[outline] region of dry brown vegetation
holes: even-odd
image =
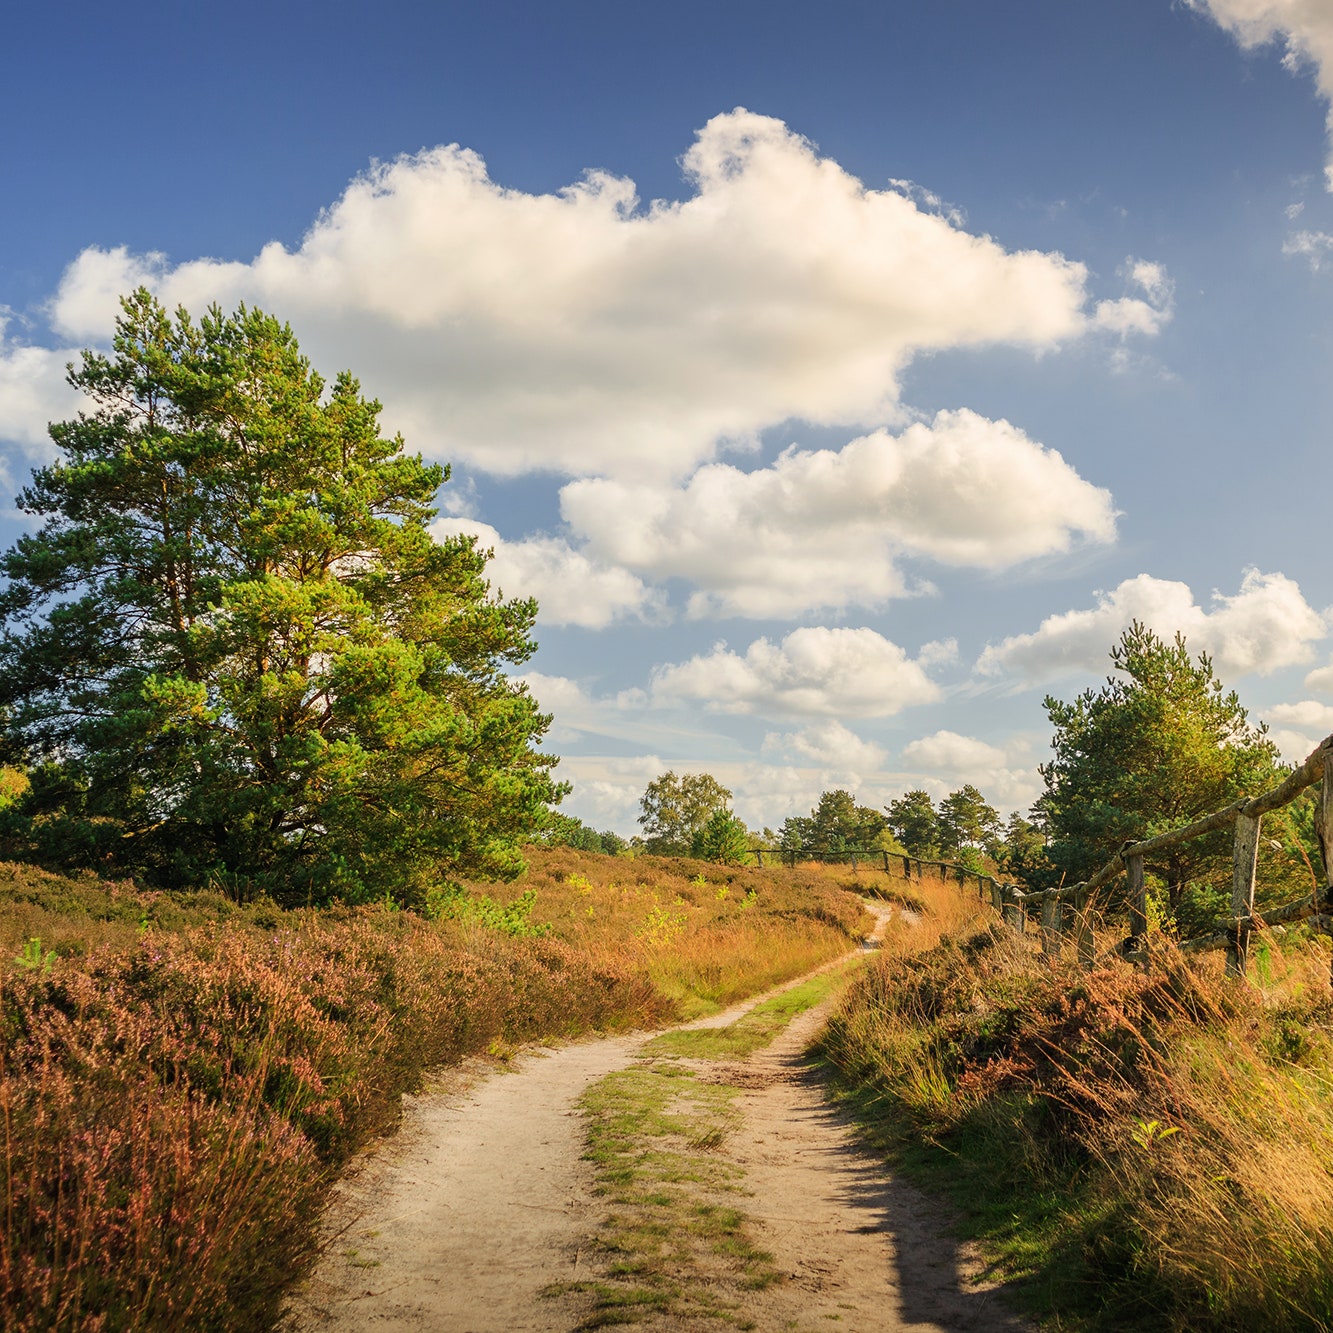
[[[1220,954],[1186,960],[1160,937],[1147,973],[1119,963],[1090,972],[1044,960],[970,896],[925,884],[932,909],[913,931],[894,924],[881,957],[856,980],[828,1035],[824,1049],[866,1122],[904,1165],[949,1188],[1006,1271],[1023,1278],[1028,1302],[1062,1328],[1229,1329],[1326,1329],[1333,1325],[1333,1019],[1328,942],[1297,931],[1256,936],[1250,983],[1225,979]]]
[[[724,1003],[835,957],[861,929],[860,905],[830,882],[789,872],[720,871],[694,863],[620,859],[559,850],[534,852],[529,876],[503,896],[491,885],[443,903],[438,921],[379,907],[317,912],[234,904],[214,894],[168,895],[11,865],[0,868],[0,1092],[4,1225],[0,1248],[0,1307],[6,1329],[262,1328],[271,1322],[280,1290],[309,1255],[321,1199],[339,1164],[369,1136],[394,1124],[400,1099],[431,1066],[531,1039],[654,1024]],[[509,917],[482,894],[509,898],[531,893]]]

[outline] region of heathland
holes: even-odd
[[[653,857],[619,858],[534,848],[526,877],[498,901],[494,885],[441,895],[421,914],[382,905],[284,911],[267,901],[239,904],[215,893],[167,893],[9,864],[0,869],[0,1110],[4,1138],[5,1224],[0,1250],[0,1304],[6,1328],[259,1328],[273,1321],[281,1290],[311,1257],[319,1208],[341,1164],[371,1136],[393,1128],[403,1092],[417,1087],[426,1070],[473,1053],[504,1055],[517,1043],[652,1026],[705,1012],[808,970],[846,951],[865,925],[856,897],[819,872],[736,870]]]
[[[1147,970],[1114,959],[1085,971],[1073,959],[1054,963],[968,894],[928,880],[913,886],[925,909],[913,924],[895,919],[876,958],[856,977],[820,1044],[836,1087],[896,1168],[948,1196],[1021,1305],[1055,1329],[1323,1330],[1333,1326],[1333,1008],[1329,939],[1306,928],[1262,932],[1252,949],[1249,979],[1226,976],[1222,954],[1183,956],[1164,933],[1154,932]]]

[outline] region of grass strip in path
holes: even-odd
[[[588,1119],[587,1159],[594,1164],[598,1191],[610,1208],[592,1238],[599,1276],[548,1288],[547,1296],[580,1296],[584,1330],[636,1322],[656,1316],[695,1325],[708,1321],[744,1330],[755,1327],[745,1313],[745,1295],[782,1279],[769,1254],[755,1246],[752,1225],[744,1212],[744,1172],[718,1152],[741,1124],[733,1103],[739,1088],[702,1079],[686,1060],[739,1059],[770,1044],[795,1017],[825,1000],[863,961],[854,956],[763,1001],[727,1027],[688,1029],[665,1033],[646,1044],[642,1060],[593,1084],[580,1103]]]
[[[720,1028],[699,1027],[674,1030],[652,1039],[643,1049],[646,1056],[680,1057],[702,1059],[740,1059],[770,1044],[796,1016],[820,1003],[834,991],[863,960],[864,955],[857,955],[800,982],[760,1002],[731,1024]]]

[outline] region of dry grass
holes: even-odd
[[[864,927],[864,912],[848,893],[862,886],[845,871],[839,878],[814,865],[787,869],[728,868],[683,858],[639,857],[593,857],[565,848],[532,852],[528,874],[516,888],[537,890],[533,920],[551,925],[554,934],[593,955],[632,960],[675,1005],[678,1016],[689,1018],[712,1012],[811,969],[843,952]]]
[[[5,1329],[243,1329],[269,1326],[282,1288],[309,1255],[322,1196],[338,1167],[367,1137],[394,1124],[402,1091],[416,1087],[425,1069],[489,1048],[607,1029],[649,1026],[757,989],[843,952],[860,925],[858,905],[838,890],[786,877],[695,883],[703,867],[541,851],[522,890],[536,890],[531,920],[552,926],[548,934],[516,938],[465,915],[437,922],[383,908],[284,912],[264,903],[239,907],[211,894],[175,897],[13,866],[0,868],[0,1202],[0,1311]]]
[[[1219,955],[1189,961],[1164,944],[1147,975],[1121,964],[1089,973],[1049,964],[963,898],[939,904],[916,940],[901,932],[852,988],[825,1047],[865,1117],[906,1165],[949,1187],[1010,1272],[1025,1277],[1029,1302],[1064,1328],[1327,1329],[1333,1325],[1333,1016],[1327,941],[1293,934],[1261,937],[1253,952],[1253,985],[1226,981]]]

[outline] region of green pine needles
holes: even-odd
[[[301,354],[291,329],[257,310],[171,316],[143,289],[125,300],[110,356],[88,352],[69,377],[89,403],[79,416],[50,428],[62,459],[36,473],[18,503],[43,524],[1,557],[0,708],[5,721],[1,759],[25,771],[32,787],[2,815],[11,845],[47,861],[122,869],[170,886],[240,878],[286,902],[380,899],[417,903],[446,874],[515,875],[522,867],[517,844],[539,826],[557,792],[549,773],[554,760],[533,750],[550,721],[502,669],[531,655],[535,603],[495,599],[484,576],[485,556],[468,537],[437,543],[428,531],[434,495],[448,474],[379,434],[378,410],[346,372],[328,386]]]

